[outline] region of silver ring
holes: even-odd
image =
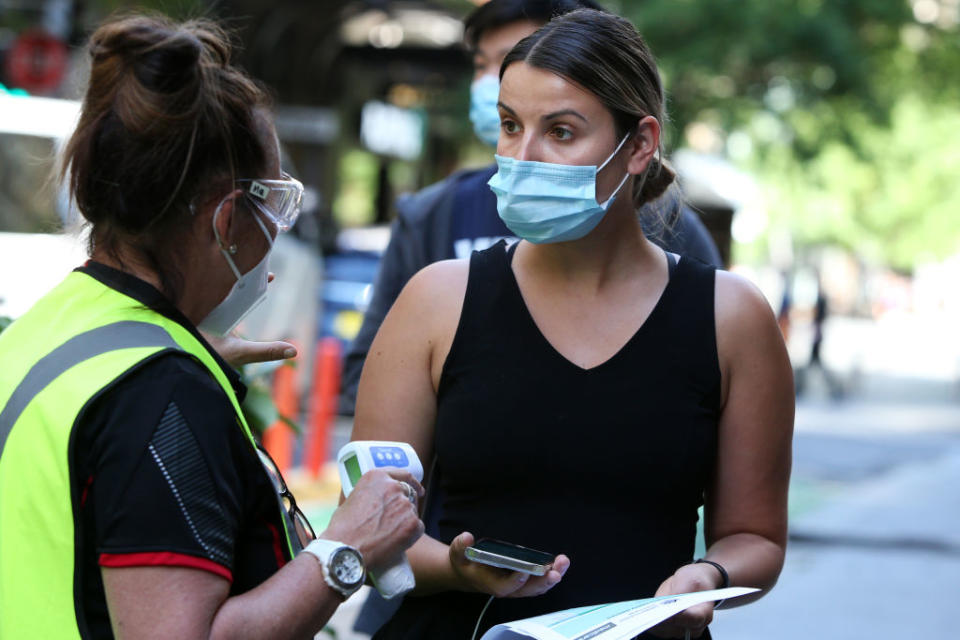
[[[397,481],[405,488],[407,495],[408,500],[413,504],[416,505],[417,501],[417,494],[414,488],[408,483],[404,481]]]

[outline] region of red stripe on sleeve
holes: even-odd
[[[114,568],[151,566],[173,566],[199,569],[216,574],[232,582],[232,571],[224,566],[208,559],[189,555],[171,552],[140,552],[138,553],[124,553],[118,554],[102,553],[99,557],[99,566]]]
[[[271,533],[274,553],[277,562],[278,570],[286,564],[286,560],[283,551],[283,547],[280,534],[277,528],[270,521],[265,521],[265,522]]]
[[[93,475],[90,475],[87,480],[82,491],[80,502],[81,509],[85,506],[94,477]]]

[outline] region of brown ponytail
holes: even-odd
[[[639,193],[635,193],[634,198],[636,202],[643,203],[653,202],[662,196],[670,187],[674,183],[676,176],[674,169],[667,162],[662,160],[655,155],[651,160],[645,179],[639,184]]]
[[[190,231],[191,206],[228,188],[234,177],[255,176],[265,168],[267,153],[256,125],[257,111],[270,105],[266,92],[241,71],[230,66],[231,47],[227,35],[210,21],[192,21],[178,24],[159,16],[118,16],[101,25],[90,38],[91,75],[77,129],[66,147],[63,172],[69,175],[70,191],[81,213],[91,223],[90,248],[105,251],[116,257],[120,242],[139,252],[155,269],[168,296],[176,301],[182,279],[175,265],[183,234]]]

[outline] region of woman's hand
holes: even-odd
[[[519,598],[539,595],[549,590],[560,581],[570,565],[570,560],[564,555],[557,555],[545,576],[534,576],[521,572],[497,568],[468,560],[465,555],[466,548],[474,544],[474,536],[467,531],[454,538],[449,547],[449,559],[454,572],[464,586],[469,590],[478,591],[500,597]]]
[[[231,367],[238,368],[246,364],[275,361],[292,358],[298,354],[295,346],[285,341],[259,342],[247,340],[233,333],[221,337],[204,332],[200,332],[203,336],[217,352]]]
[[[717,569],[706,563],[683,565],[671,576],[661,584],[655,595],[661,596],[710,590],[719,588],[722,580]],[[708,602],[686,609],[651,629],[650,633],[661,638],[699,638],[713,619],[714,603]],[[689,636],[684,635],[689,632]]]
[[[412,500],[405,483],[413,488],[419,497],[423,495],[423,488],[412,475],[407,472],[392,469],[388,472],[383,470],[373,470],[363,475],[350,495],[334,513],[329,525],[320,537],[339,541],[357,548],[361,553],[368,569],[392,562],[398,555],[414,544],[424,531],[424,525],[418,516],[416,504]]]

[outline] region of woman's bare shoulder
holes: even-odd
[[[465,287],[469,271],[470,262],[469,258],[442,260],[424,267],[411,278],[410,283],[418,287],[438,287],[455,286],[459,284]]]
[[[380,333],[408,338],[415,336],[423,337],[433,344],[456,328],[463,305],[469,272],[469,259],[440,261],[424,267],[409,280],[388,313],[381,328]]]
[[[726,328],[735,329],[748,329],[752,326],[756,327],[758,323],[763,324],[769,319],[773,319],[772,309],[765,296],[755,284],[743,276],[729,271],[717,270],[715,286],[715,305],[718,328],[727,325],[734,325]]]
[[[469,264],[466,260],[451,260],[432,264],[421,270],[410,279],[387,314],[372,343],[364,365],[358,390],[357,424],[379,424],[386,419],[382,408],[403,406],[408,420],[404,423],[423,427],[430,422],[435,406],[440,367],[448,352],[456,331],[465,295]]]
[[[405,286],[398,299],[407,298],[406,302],[416,304],[417,308],[433,310],[439,312],[453,308],[460,309],[465,295],[469,272],[469,259],[456,259],[436,262],[425,267],[415,274]]]
[[[783,349],[782,338],[771,306],[759,288],[748,279],[738,274],[718,270],[715,285],[715,312],[718,354],[722,370],[729,371],[728,367],[736,362],[744,362],[754,357],[767,358]]]

